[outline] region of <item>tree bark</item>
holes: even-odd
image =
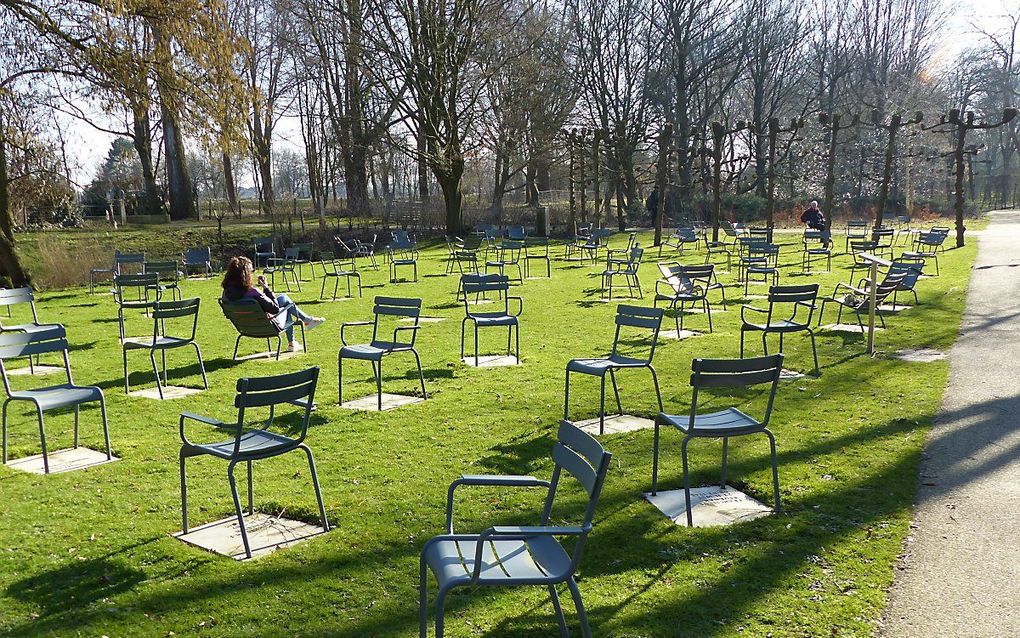
[[[222,160],[224,173],[225,189],[226,199],[229,211],[240,217],[240,208],[238,202],[236,184],[232,163],[229,153],[223,151]]]
[[[9,280],[12,287],[31,286],[31,277],[21,263],[15,243],[13,232],[13,225],[10,213],[9,186],[9,177],[7,171],[7,161],[6,140],[4,135],[5,125],[0,112],[0,268]]]
[[[163,103],[161,111],[164,139],[164,149],[170,216],[173,220],[191,219],[195,217],[195,206],[193,190],[187,167],[182,135],[179,126],[177,116]]]

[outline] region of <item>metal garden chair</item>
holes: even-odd
[[[551,277],[551,264],[549,238],[545,237],[530,237],[525,240],[524,247],[524,277],[531,277],[531,263],[534,261],[544,262],[546,266],[546,277]]]
[[[769,227],[748,227],[747,232],[748,236],[754,241],[766,243],[773,243],[773,228]]]
[[[771,286],[768,295],[769,309],[760,309],[745,304],[741,309],[740,357],[744,359],[744,340],[746,332],[761,332],[764,352],[768,356],[767,336],[773,333],[780,335],[779,350],[782,354],[785,333],[807,332],[810,336],[816,373],[820,371],[814,333],[810,327],[819,289],[818,283],[801,285]],[[805,319],[797,318],[804,312],[808,313]],[[748,313],[756,313],[756,316],[748,316]]]
[[[827,248],[823,245],[823,231],[814,229],[805,229],[802,241],[803,245],[802,260],[802,272],[806,273],[810,271],[814,258],[825,258],[826,262],[826,272],[831,272],[831,249]]]
[[[303,266],[308,265],[310,273],[310,280],[315,281],[314,263],[312,259],[313,247],[312,243],[298,243],[293,245],[285,251],[285,256],[292,257],[297,269],[298,279],[302,278]]]
[[[118,316],[119,334],[121,341],[125,339],[126,310],[142,310],[145,316],[148,317],[153,304],[161,299],[161,291],[157,273],[141,273],[137,274],[121,274],[114,277],[114,298],[118,305]]]
[[[253,481],[253,462],[279,456],[295,450],[304,451],[308,461],[323,531],[329,530],[312,452],[304,443],[307,433],[319,372],[318,366],[307,370],[274,376],[237,379],[234,405],[238,410],[236,424],[188,412],[181,412],[179,429],[182,444],[179,455],[182,509],[182,530],[185,535],[189,532],[186,463],[187,459],[200,456],[212,456],[228,462],[227,475],[246,557],[251,558],[252,554],[234,474],[234,467],[241,462],[247,465],[247,496],[249,514],[254,514]],[[302,410],[300,426],[287,430],[297,435],[288,436],[270,430],[278,414],[277,408],[293,405]],[[230,439],[207,443],[192,442],[185,430],[188,421],[204,424],[233,435]],[[269,418],[257,428],[246,428],[246,415],[249,411],[268,408]]]
[[[507,240],[499,243],[493,250],[495,257],[486,259],[485,268],[487,273],[490,269],[494,269],[501,275],[505,275],[508,269],[516,269],[517,275],[515,280],[523,284],[523,271],[521,263],[524,250],[524,241]]]
[[[904,277],[900,282],[893,294],[893,305],[897,306],[897,296],[899,292],[908,292],[912,294],[914,298],[915,306],[920,304],[916,289],[916,285],[923,273],[923,269],[925,264],[924,260],[914,260],[902,259],[893,261],[891,265],[888,269],[888,273],[903,273]]]
[[[382,383],[381,364],[384,357],[392,354],[411,353],[415,358],[419,374],[423,398],[428,399],[419,355],[415,348],[415,342],[420,325],[421,299],[376,296],[375,300],[373,321],[346,322],[341,326],[340,337],[343,345],[338,354],[338,402],[342,404],[342,367],[344,359],[351,359],[369,361],[372,366],[377,386],[378,410],[382,411]],[[366,344],[352,344],[347,341],[345,329],[357,326],[372,326],[372,340]],[[383,340],[383,330],[389,329],[382,324],[387,319],[394,320],[409,319],[413,321],[412,325],[397,325],[394,329],[390,340]],[[402,332],[410,332],[410,340],[404,340],[400,338]]]
[[[861,280],[862,285],[855,287],[841,282],[836,285],[832,296],[823,299],[817,326],[821,326],[825,308],[828,303],[835,303],[840,306],[837,318],[837,323],[841,323],[841,317],[844,310],[853,311],[860,327],[864,331],[863,315],[868,315],[870,307],[870,280]],[[879,284],[876,289],[876,309],[882,305],[888,297],[894,294],[908,274],[902,272],[889,272]],[[875,312],[884,329],[885,325],[884,318],[881,313]],[[844,294],[840,294],[840,290],[846,290]]]
[[[204,363],[199,346],[195,340],[201,299],[192,299],[155,302],[152,307],[153,327],[152,336],[143,338],[127,338],[122,341],[122,348],[125,390],[126,394],[130,393],[128,365],[128,352],[135,350],[148,350],[160,398],[164,398],[163,386],[168,384],[166,357],[166,351],[189,346],[194,347],[203,381],[204,389],[209,389]],[[156,352],[160,352],[162,363],[162,381],[155,359]],[[174,327],[182,331],[175,335]],[[171,323],[171,330],[167,329],[167,323]],[[190,323],[190,335],[188,331],[188,323]]]
[[[394,284],[399,282],[398,276],[400,267],[410,267],[413,273],[413,277],[412,281],[418,282],[417,250],[396,248],[391,245],[387,250],[387,254],[389,265],[389,281]]]
[[[868,273],[872,263],[861,256],[865,253],[874,253],[878,246],[876,242],[871,240],[850,241],[850,253],[853,260],[851,267],[850,276],[848,282],[853,283],[856,272],[862,270]]]
[[[446,534],[432,538],[423,547],[420,560],[420,638],[428,636],[428,609],[427,578],[430,570],[438,582],[438,592],[435,603],[435,636],[443,638],[446,595],[456,587],[487,586],[546,585],[551,597],[562,637],[570,635],[555,585],[566,583],[576,607],[583,637],[591,638],[591,631],[579,589],[574,576],[580,562],[612,456],[598,441],[572,424],[564,422],[560,424],[552,455],[554,465],[550,482],[524,475],[464,475],[452,483],[448,492]],[[539,487],[547,489],[542,515],[537,526],[493,526],[478,534],[455,534],[453,527],[454,491],[460,486],[515,487]],[[552,520],[558,487],[565,476],[571,476],[583,486],[589,498],[579,525],[553,525]],[[570,537],[576,539],[569,553],[556,537]]]
[[[34,303],[34,294],[31,287],[24,287],[20,288],[0,290],[0,306],[7,309],[9,317],[13,317],[12,308],[24,304],[29,306],[31,314],[31,322],[12,324],[0,322],[0,332],[34,332],[60,326],[60,324],[41,324],[38,319],[37,309]]]
[[[580,359],[573,359],[568,362],[566,368],[564,411],[564,419],[569,421],[570,376],[572,372],[599,377],[600,381],[599,430],[600,434],[604,434],[605,410],[605,376],[609,375],[613,388],[619,415],[623,413],[615,373],[618,370],[647,368],[651,373],[659,408],[662,409],[662,400],[656,373],[652,364],[664,310],[657,308],[647,308],[622,304],[618,306],[615,322],[616,326],[612,352],[604,357]],[[621,352],[621,336],[623,328],[651,332],[650,345],[647,357],[638,357],[626,355]]]
[[[157,284],[160,290],[161,296],[169,290],[172,299],[179,300],[183,296],[179,287],[180,275],[180,264],[175,260],[169,261],[147,261],[144,265],[144,273],[153,273],[157,275]]]
[[[412,236],[405,230],[391,230],[391,243],[386,246],[386,256],[390,261],[396,255],[403,259],[418,259],[418,251],[416,242]]]
[[[263,273],[270,276],[270,286],[275,289],[276,285],[275,280],[277,274],[280,274],[288,292],[291,292],[291,282],[293,282],[298,291],[301,292],[300,278],[299,280],[297,265],[297,251],[291,247],[285,250],[283,257],[272,257],[267,259]]]
[[[275,239],[271,237],[258,237],[253,240],[253,246],[254,264],[256,268],[267,263],[271,259],[276,258],[277,254],[275,250]]]
[[[580,248],[583,260],[586,254],[593,264],[597,263],[599,250],[604,250],[608,253],[608,241],[612,234],[612,230],[605,228],[599,228],[592,230],[588,238]]]
[[[507,240],[525,242],[528,238],[526,226],[521,225],[516,226],[511,226],[507,228]]]
[[[628,236],[627,244],[625,248],[606,248],[606,259],[607,269],[611,269],[615,266],[621,265],[627,263],[632,249],[638,245],[636,232],[631,232]]]
[[[233,324],[238,333],[232,358],[236,362],[239,344],[242,337],[266,340],[268,350],[272,352],[271,340],[275,338],[277,342],[275,358],[279,360],[282,346],[283,336],[288,327],[298,326],[301,332],[302,350],[307,351],[304,326],[303,322],[294,320],[289,314],[286,308],[281,309],[277,314],[269,317],[256,300],[246,298],[235,301],[218,300],[225,317]]]
[[[757,242],[752,242],[747,245],[746,253],[740,260],[739,267],[743,272],[743,279],[745,286],[745,297],[749,292],[749,284],[753,275],[759,275],[763,277],[762,283],[771,283],[774,287],[779,281],[779,259],[780,245]]]
[[[183,253],[182,258],[185,276],[189,276],[193,269],[199,269],[204,276],[208,276],[212,273],[211,254],[211,250],[209,246],[203,247],[195,247],[189,248]]]
[[[0,334],[0,372],[7,397],[3,404],[2,417],[2,460],[5,465],[8,459],[8,408],[12,402],[27,402],[33,404],[37,414],[44,469],[44,473],[49,473],[48,453],[42,415],[49,411],[74,408],[73,446],[77,448],[79,444],[79,411],[82,404],[98,402],[100,406],[107,459],[112,459],[107,417],[102,389],[94,386],[81,386],[74,384],[69,361],[69,348],[63,326],[56,325],[40,331]],[[49,353],[58,353],[62,355],[67,381],[62,384],[22,390],[13,389],[7,375],[5,362],[11,359],[28,358]]]
[[[520,364],[519,336],[520,316],[523,311],[523,298],[509,295],[510,284],[508,278],[502,274],[475,274],[462,276],[461,287],[463,293],[466,317],[462,320],[461,341],[461,359],[465,357],[465,342],[466,322],[471,321],[474,327],[474,358],[476,368],[479,363],[478,343],[479,328],[488,327],[504,327],[508,328],[507,345],[507,356],[510,355],[511,338],[516,336],[516,359]],[[469,302],[469,295],[484,295],[490,292],[496,292],[503,301],[503,307],[501,311],[481,312],[473,312]],[[510,312],[510,300],[518,302],[516,312]]]
[[[619,263],[610,263],[602,274],[603,295],[607,290],[609,299],[612,299],[615,277],[623,277],[628,291],[628,296],[633,298],[633,293],[636,289],[639,298],[643,298],[643,292],[640,285],[639,272],[644,250],[639,246],[635,246],[629,250],[627,261]]]
[[[849,251],[851,242],[856,241],[863,241],[868,239],[869,233],[869,221],[861,219],[852,219],[847,222],[846,229],[845,250]]]
[[[456,251],[454,257],[457,270],[461,276],[458,280],[458,287],[456,295],[456,300],[467,299],[462,288],[464,274],[465,275],[480,273],[478,254],[476,250],[463,249]]]
[[[680,255],[684,255],[684,250],[687,245],[693,244],[696,250],[700,239],[693,227],[678,227],[671,232],[664,242],[659,245],[659,256],[661,259],[663,246],[667,246],[676,249]]]
[[[106,274],[112,277],[122,274],[138,273],[144,271],[145,256],[144,253],[122,253],[119,250],[115,251],[113,266],[109,269],[99,268],[91,269],[90,274],[90,293],[94,295],[97,275],[101,275]]]
[[[780,511],[778,468],[775,438],[768,426],[782,369],[783,354],[733,360],[725,359],[693,359],[690,383],[693,389],[689,415],[672,415],[660,412],[656,419],[653,446],[652,495],[657,494],[657,487],[661,426],[676,428],[683,436],[681,451],[688,527],[693,526],[687,448],[690,440],[697,438],[723,439],[721,487],[726,485],[728,438],[762,433],[768,437],[770,444],[775,511]],[[759,420],[734,407],[711,413],[698,413],[699,391],[704,388],[747,387],[763,384],[771,384],[763,417]]]
[[[320,287],[320,300],[326,298],[324,294],[328,281],[332,280],[335,284],[331,300],[336,300],[339,283],[341,279],[345,279],[348,291],[347,296],[352,297],[351,279],[356,279],[359,292],[359,297],[362,296],[362,288],[361,277],[356,268],[356,262],[354,258],[340,259],[330,252],[322,252],[319,256],[320,264],[323,270],[322,283]]]
[[[456,253],[460,250],[464,250],[464,240],[456,236],[446,236],[445,241],[447,251],[446,264],[444,274],[454,274],[456,267]]]
[[[590,238],[592,229],[592,224],[585,224],[580,226],[575,226],[574,234],[568,240],[564,245],[564,260],[567,261],[579,256],[583,262],[584,257],[582,247],[587,244]]]
[[[892,259],[894,251],[895,229],[891,227],[873,227],[871,235],[871,239],[875,244],[874,253],[879,256],[887,255],[889,259]]]
[[[904,251],[901,256],[906,259],[920,259],[926,262],[929,259],[933,259],[935,263],[936,273],[937,277],[940,273],[938,254],[943,248],[944,243],[948,236],[948,231],[938,230],[934,229],[926,232],[924,231],[919,231],[915,237],[913,246],[911,251]]]
[[[687,266],[676,263],[659,263],[658,265],[662,278],[656,282],[653,306],[657,308],[660,301],[667,302],[669,309],[673,311],[678,335],[683,329],[685,304],[700,304],[708,319],[709,333],[713,331],[712,324],[711,309],[707,296],[711,288],[714,275],[714,264]]]

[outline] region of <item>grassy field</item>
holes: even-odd
[[[562,415],[564,365],[572,357],[604,354],[611,345],[615,304],[600,303],[598,267],[554,260],[551,280],[530,280],[515,290],[524,300],[521,367],[475,370],[457,361],[463,305],[455,303],[456,277],[442,275],[444,250],[435,247],[422,253],[420,283],[389,285],[384,271],[366,271],[363,299],[318,303],[318,281],[293,295],[309,313],[326,316],[329,323],[308,334],[308,353],[282,361],[231,362],[234,332],[217,308],[218,281],[186,281],[183,294],[203,298],[200,342],[209,372],[210,390],[192,397],[164,402],[124,396],[115,307],[108,294],[90,297],[80,288],[40,294],[39,317],[68,326],[76,382],[101,386],[106,394],[114,451],[121,461],[74,473],[42,477],[0,468],[0,636],[416,636],[418,551],[428,538],[442,532],[447,484],[463,473],[528,473],[548,477],[555,426]],[[821,374],[781,383],[774,414],[784,509],[780,514],[722,529],[689,529],[672,524],[641,497],[650,487],[652,431],[603,437],[614,459],[581,570],[580,585],[596,636],[632,637],[717,636],[873,636],[908,525],[921,446],[946,384],[948,363],[906,363],[888,355],[908,346],[948,349],[957,334],[974,247],[942,256],[942,275],[919,282],[921,306],[888,318],[890,330],[878,333],[878,356],[866,357],[861,335],[822,333],[818,340]],[[311,367],[321,366],[318,405],[309,434],[333,531],[264,559],[239,563],[186,545],[169,536],[180,529],[177,419],[183,409],[230,420],[235,379]],[[342,321],[368,319],[375,294],[422,297],[426,314],[447,319],[422,328],[419,343],[431,400],[383,414],[352,413],[336,406],[338,333]],[[557,623],[544,588],[460,590],[448,602],[448,636],[555,636]],[[655,360],[668,412],[684,413],[690,399],[689,374],[692,357],[737,357],[741,292],[733,273],[722,274],[731,305],[715,317],[715,334],[662,342]],[[256,508],[314,521],[317,508],[301,454],[255,464]],[[535,523],[541,495],[475,488],[458,496],[458,530],[479,530],[493,523]],[[200,459],[189,464],[189,502],[193,525],[233,513],[223,462]],[[731,482],[763,501],[771,492],[766,439],[751,436],[731,444]],[[781,233],[784,283],[819,281],[825,294],[848,275],[849,256],[837,255],[833,274],[800,275],[800,236]],[[625,410],[646,416],[655,412],[648,374],[620,375]],[[692,484],[717,481],[721,444],[699,440],[691,445]],[[38,435],[30,415],[14,412],[10,434],[13,457],[38,453]],[[410,394],[418,384],[412,358],[387,360],[384,390]],[[660,487],[680,487],[679,435],[665,433]],[[597,410],[597,382],[578,376],[571,391],[572,413],[585,418]],[[345,399],[374,392],[368,365],[345,364]],[[70,445],[71,415],[47,415],[47,436],[52,450]],[[191,356],[181,351],[170,358],[173,378],[195,387],[201,382]],[[787,368],[811,370],[807,338],[786,340]],[[98,409],[83,412],[83,444],[99,449]],[[145,355],[132,357],[132,387],[153,387]],[[647,306],[657,271],[651,257],[641,269]],[[128,334],[142,334],[152,327],[137,316],[129,322]],[[495,329],[482,340],[495,351],[504,335]],[[737,396],[739,404],[759,405],[760,392]],[[690,315],[687,328],[702,329],[704,317]],[[577,627],[573,608],[567,603],[568,622]]]

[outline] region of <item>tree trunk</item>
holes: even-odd
[[[880,228],[883,224],[884,212],[887,204],[890,186],[892,180],[893,166],[895,156],[896,140],[898,130],[900,123],[900,116],[896,114],[892,116],[888,131],[888,137],[884,160],[884,166],[877,207],[875,221],[875,226]]]
[[[232,163],[229,153],[223,151],[222,156],[224,175],[226,201],[230,212],[235,214],[240,218],[240,207],[238,202],[236,184]]]
[[[965,168],[965,143],[967,131],[967,125],[961,120],[957,124],[954,154],[954,165],[955,181],[954,204],[956,239],[957,247],[962,248],[965,244],[965,227],[964,220],[965,198],[964,188]]]
[[[164,149],[170,217],[174,220],[191,219],[195,217],[195,204],[192,184],[188,172],[182,136],[177,117],[164,103],[161,107],[161,112],[164,140]]]
[[[7,163],[6,140],[4,136],[4,122],[0,112],[0,270],[9,280],[12,287],[31,286],[31,277],[21,263],[14,240],[12,220],[10,214],[9,185],[9,177],[7,171]]]
[[[462,178],[464,170],[464,159],[455,159],[450,162],[448,170],[438,171],[434,170],[434,174],[443,192],[446,217],[446,234],[450,236],[459,236],[463,229],[463,203]]]
[[[658,157],[656,181],[656,186],[659,192],[655,213],[653,246],[659,246],[662,241],[663,222],[667,198],[667,180],[669,147],[671,143],[673,130],[671,125],[667,124],[661,133],[658,142]]]
[[[133,145],[137,153],[142,174],[144,189],[142,208],[147,214],[155,214],[161,212],[161,206],[159,190],[154,171],[152,155],[152,145],[150,135],[150,121],[147,108],[133,108]]]
[[[712,154],[713,158],[712,177],[712,191],[713,195],[712,208],[713,242],[718,242],[721,216],[721,192],[722,180],[721,176],[722,156],[722,147],[726,132],[724,126],[718,122],[713,122],[711,126],[713,145]]]

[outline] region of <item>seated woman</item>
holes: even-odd
[[[324,318],[311,316],[305,313],[285,294],[276,295],[268,286],[263,275],[259,275],[257,279],[258,288],[253,285],[253,264],[247,257],[239,256],[231,259],[227,266],[222,285],[223,290],[222,299],[226,301],[236,301],[246,298],[255,299],[268,316],[275,316],[285,309],[288,315],[297,321],[301,321],[308,330],[313,329],[325,322]],[[286,329],[289,353],[300,350],[301,346],[295,342],[293,324]]]

